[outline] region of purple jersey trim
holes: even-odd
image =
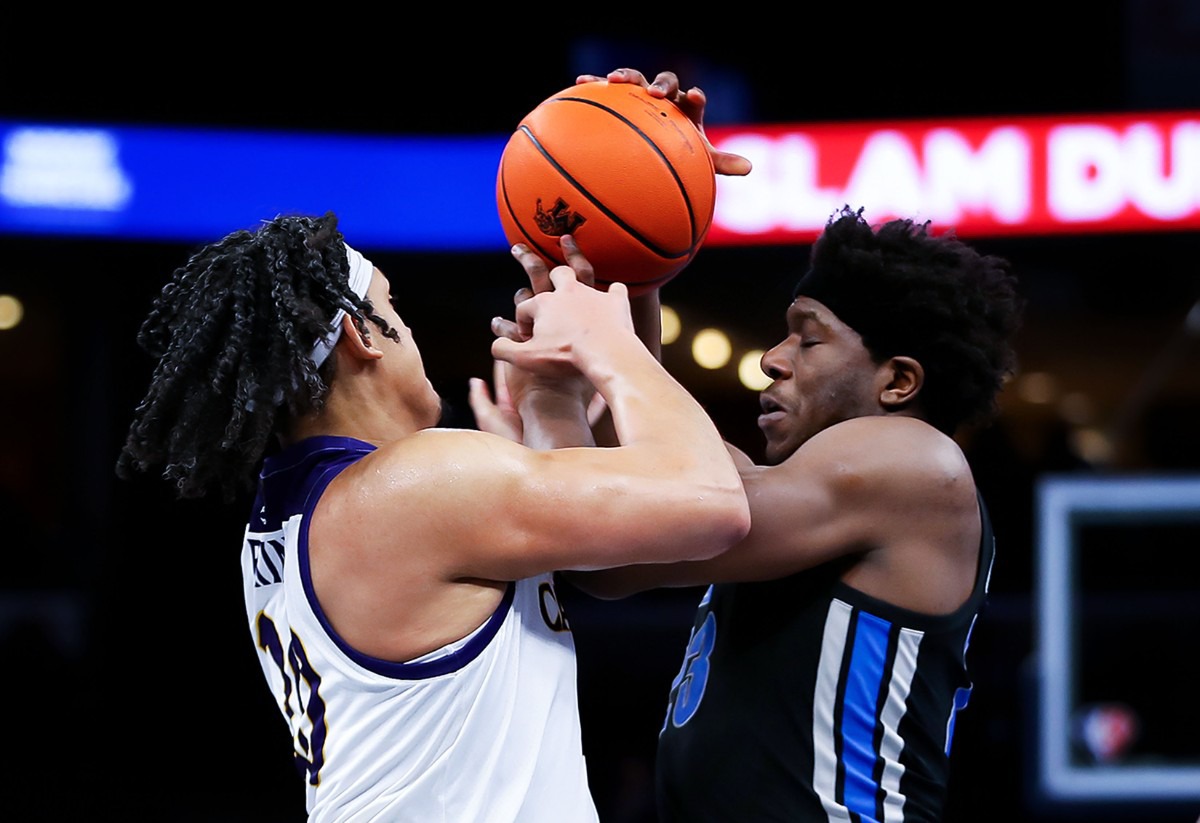
[[[388,661],[362,653],[350,646],[335,630],[318,602],[311,580],[308,538],[310,519],[317,502],[327,486],[340,472],[375,449],[371,444],[350,437],[318,436],[300,441],[268,460],[263,472],[264,484],[281,474],[297,473],[288,480],[290,487],[285,504],[287,511],[280,519],[285,520],[297,513],[303,514],[298,543],[298,561],[301,581],[310,607],[328,635],[349,659],[366,669],[382,676],[408,680],[426,679],[443,675],[464,668],[483,651],[495,636],[510,610],[515,595],[515,582],[509,582],[501,602],[485,624],[461,649],[430,661],[404,663]]]

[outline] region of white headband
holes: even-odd
[[[347,244],[344,243],[348,262],[348,285],[359,298],[365,297],[375,268],[372,263]],[[345,310],[340,308],[334,314],[331,331],[317,342],[311,355],[315,367],[319,368],[327,358],[340,338],[342,330],[342,320],[346,315]]]

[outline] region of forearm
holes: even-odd
[[[647,541],[634,539],[647,561],[710,557],[742,539],[749,529],[749,507],[738,472],[719,434],[700,404],[672,377],[635,334],[627,298],[619,294],[604,294],[578,282],[566,266],[550,271],[555,287],[517,305],[518,340],[499,336],[493,343],[493,356],[546,378],[561,379],[579,372],[604,399],[611,414],[620,445],[612,449],[558,449],[534,453],[557,456],[557,468],[574,478],[562,478],[564,488],[572,482],[586,484],[587,496],[604,489],[598,508],[608,507],[603,517],[627,520],[625,529],[614,523],[624,539],[653,520],[671,538],[666,545],[652,546]]]
[[[636,334],[655,358],[661,362],[661,307],[658,290],[654,290],[646,294],[630,298],[631,314]],[[603,446],[615,446],[620,444],[612,418],[611,411],[606,408],[592,429],[595,444]]]
[[[684,452],[695,452],[697,441],[710,442],[715,433],[715,427],[701,406],[687,391],[637,339],[627,335],[616,345],[606,345],[603,357],[589,358],[581,366],[592,384],[605,398],[619,442],[625,446],[649,439],[665,445],[669,443]],[[723,457],[729,456],[722,446]]]
[[[652,466],[662,494],[679,494],[680,505],[686,508],[714,505],[736,507],[739,500],[748,525],[748,510],[737,470],[712,421],[700,405],[637,340],[628,337],[627,342],[604,358],[607,365],[591,364],[589,377],[608,403],[616,436],[621,446],[639,451],[643,465]]]

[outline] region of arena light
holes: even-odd
[[[3,294],[0,298],[0,331],[10,330],[19,325],[23,317],[24,311],[22,302],[13,295]]]
[[[660,305],[661,330],[661,334],[660,338],[663,345],[669,345],[675,342],[681,334],[681,321],[677,312],[669,306],[665,305]]]
[[[762,350],[752,350],[745,353],[739,360],[738,373],[739,380],[744,387],[753,391],[761,391],[771,384],[772,380],[761,368],[761,359],[764,353]]]
[[[729,361],[732,355],[732,346],[728,337],[724,332],[713,328],[701,329],[694,337],[692,344],[692,352],[695,362],[703,368],[713,370],[724,367]]]

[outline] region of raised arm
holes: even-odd
[[[591,409],[603,408],[603,399],[580,372],[551,376],[530,373],[500,359],[493,359],[492,392],[481,378],[471,378],[468,399],[479,429],[537,449],[593,445]],[[514,296],[514,305],[518,306],[533,295],[553,288],[546,263],[527,246],[518,244],[510,251],[525,269],[531,286],[519,288]],[[591,266],[569,236],[562,239],[567,262],[574,268],[580,282],[592,285]],[[515,340],[524,339],[514,320],[498,316],[493,318],[491,325],[494,335]]]
[[[749,528],[748,506],[737,471],[714,426],[698,403],[670,376],[635,336],[624,286],[603,293],[577,281],[573,270],[564,266],[551,271],[554,288],[520,303],[515,314],[521,341],[498,337],[492,346],[496,358],[536,375],[554,379],[581,374],[601,393],[611,411],[620,445],[614,448],[566,448],[538,451],[483,432],[427,431],[406,440],[374,470],[390,480],[386,492],[395,495],[397,508],[386,511],[387,528],[411,528],[417,517],[437,512],[439,564],[451,575],[505,581],[549,570],[602,568],[617,565],[711,557],[741,539]]]
[[[570,398],[570,392],[578,387],[562,384],[556,386],[518,374],[498,364],[493,378],[495,397],[490,394],[485,383],[476,377],[471,383],[469,401],[480,428],[538,448],[593,444],[609,446],[617,442],[611,418],[601,399],[588,405],[582,414]],[[704,114],[707,101],[705,93],[697,87],[682,91],[677,74],[669,71],[659,73],[651,83],[641,71],[623,68],[612,71],[603,77],[587,74],[577,76],[577,84],[604,80],[614,83],[630,83],[646,88],[649,94],[671,101],[692,120],[703,137],[718,174],[733,176],[747,175],[753,167],[744,156],[718,150],[708,141],[704,128]],[[655,358],[661,360],[661,308],[659,294],[657,289],[630,299],[635,330]],[[518,291],[517,302],[552,288],[547,267],[541,258],[517,245],[513,251],[530,280],[530,287]],[[569,235],[560,239],[565,258],[583,282],[591,285],[595,282],[591,267]],[[511,323],[498,317],[492,326],[498,336],[514,337]],[[526,394],[526,387],[535,386],[537,390]],[[588,420],[588,426],[578,426],[579,420]]]
[[[492,391],[480,377],[470,380],[469,403],[480,429],[538,449],[591,445],[612,446],[618,442],[605,401],[582,375],[549,378],[513,368],[510,364],[497,360],[493,364]],[[629,299],[634,331],[655,358],[661,360],[661,311],[657,289]],[[511,251],[529,278],[529,286],[517,290],[513,304],[517,306],[534,295],[553,289],[546,261],[525,245],[515,245]],[[571,235],[564,235],[559,241],[565,258],[581,283],[595,285],[592,266]],[[522,339],[514,320],[496,316],[492,321],[492,330],[497,336],[517,340]]]

